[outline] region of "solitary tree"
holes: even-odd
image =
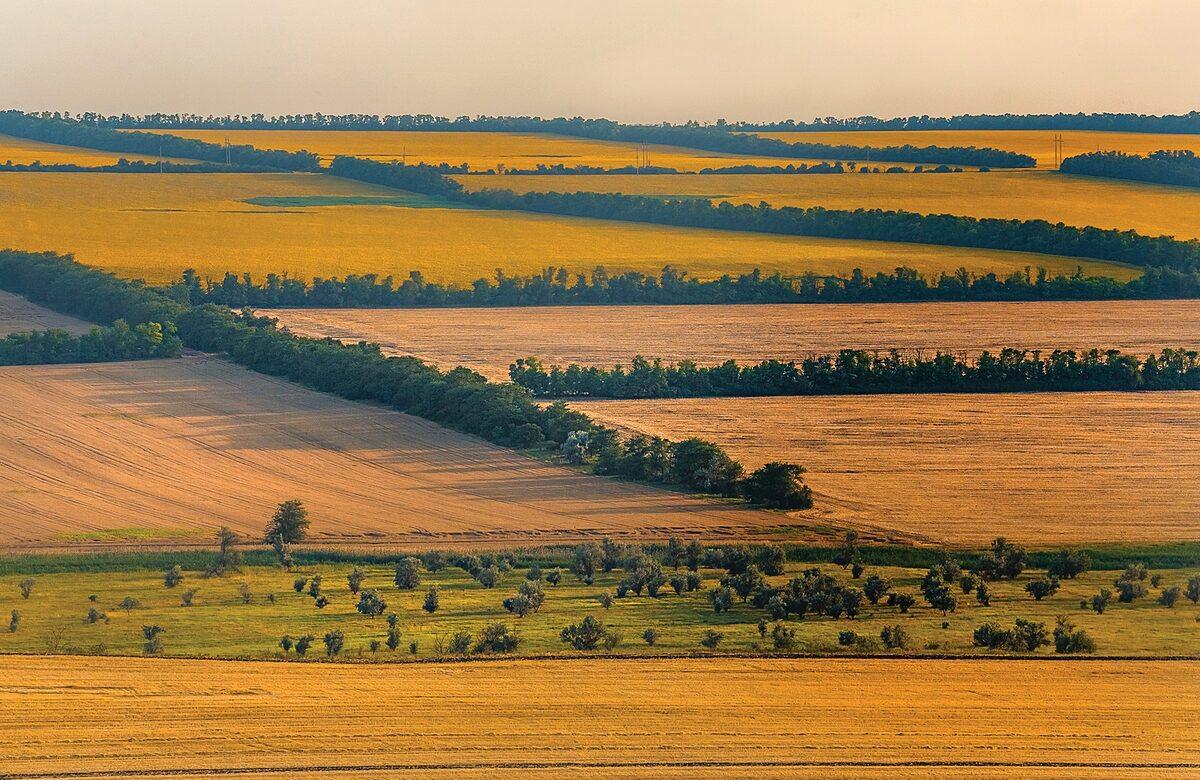
[[[439,607],[439,589],[436,585],[429,588],[425,597],[422,608],[429,614],[436,612]]]
[[[876,574],[873,574],[868,577],[863,586],[863,592],[872,605],[878,604],[879,600],[891,589],[890,581]]]
[[[377,617],[383,613],[387,605],[374,590],[364,590],[359,595],[359,600],[356,606],[357,611],[361,614],[371,617]]]
[[[131,596],[127,596],[118,604],[119,608],[129,613],[140,606],[140,602],[135,598]]]
[[[387,647],[394,652],[398,648],[400,641],[400,631],[398,625],[398,616],[394,613],[390,613],[387,617],[388,628],[386,640]]]
[[[35,582],[32,578],[25,578],[18,583],[19,591],[24,599],[28,599],[32,592]]]
[[[295,650],[298,656],[304,656],[314,640],[314,636],[307,634],[297,639],[295,643]]]
[[[358,594],[365,578],[365,573],[356,567],[352,572],[347,575],[348,588],[352,594]]]
[[[293,640],[289,635],[284,634],[279,643],[285,655],[290,652],[294,644]]]
[[[345,637],[343,632],[338,628],[324,634],[323,640],[328,657],[333,657],[339,654],[342,650],[344,646]]]
[[[206,569],[206,576],[223,576],[231,572],[240,571],[241,553],[234,548],[240,541],[237,534],[227,527],[223,526],[216,533],[218,548],[217,553]]]
[[[180,565],[173,565],[164,573],[164,585],[168,588],[172,588],[182,582],[184,578]]]
[[[414,557],[406,557],[397,562],[394,581],[397,587],[403,590],[412,590],[416,588],[420,585],[420,561]]]
[[[648,646],[653,646],[656,644],[658,637],[658,632],[653,628],[648,628],[643,632],[642,637]]]
[[[269,543],[276,538],[280,539],[287,544],[295,544],[305,540],[310,524],[307,511],[300,500],[293,499],[284,502],[279,505],[266,527],[264,541]]]
[[[161,634],[165,632],[165,629],[156,625],[143,625],[142,630],[144,641],[143,650],[145,655],[155,655],[161,653],[163,648]]]
[[[9,632],[14,633],[18,630],[21,618],[20,612],[14,609],[11,612],[9,627]]]
[[[603,622],[588,614],[579,624],[571,624],[561,630],[560,637],[561,641],[577,650],[591,650],[596,648],[606,636],[607,630]]]

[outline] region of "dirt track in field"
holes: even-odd
[[[503,539],[511,545],[566,540],[603,534],[661,537],[674,532],[694,532],[713,537],[759,534],[796,521],[781,514],[754,511],[553,467],[415,417],[310,391],[203,355],[173,360],[0,368],[0,542],[6,546],[103,543],[157,544],[209,543],[212,531],[223,524],[256,539],[275,505],[286,499],[301,498],[311,511],[313,543],[434,545]]]
[[[799,398],[732,398],[577,402],[572,404],[602,422],[676,439],[693,435],[715,441],[750,468],[776,458],[801,463],[809,469],[808,480],[817,495],[817,505],[808,515],[833,522],[880,526],[940,542],[977,545],[1002,535],[1030,545],[1096,542],[1194,541],[1200,538],[1200,392],[1137,393],[937,394]]]
[[[111,658],[0,656],[0,726],[8,738],[0,778],[172,776],[301,777],[354,776],[440,776],[451,771],[474,777],[518,770],[548,776],[702,777],[1131,776],[1166,773],[1180,777],[1200,771],[1200,749],[1190,725],[1200,718],[1200,665],[1190,662],[844,659],[716,659],[509,661],[378,666]]]

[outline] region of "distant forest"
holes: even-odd
[[[1062,173],[1140,181],[1161,184],[1200,188],[1200,159],[1192,150],[1160,150],[1146,156],[1130,155],[1118,152],[1097,152],[1065,158],[1060,169]]]
[[[1193,111],[1179,115],[1150,115],[1129,113],[983,114],[942,117],[916,116],[885,119],[869,116],[844,118],[826,117],[807,122],[790,120],[768,123],[750,123],[742,122],[724,125],[732,130],[791,132],[914,130],[1072,130],[1193,134],[1200,133],[1200,112]]]

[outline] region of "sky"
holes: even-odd
[[[831,116],[1122,111],[1175,114],[1200,108],[1199,0],[901,0],[881,1],[673,0],[494,0],[490,2],[341,0],[158,0],[0,0],[0,108],[141,113],[329,113],[582,116],[637,122],[729,119],[755,121]]]

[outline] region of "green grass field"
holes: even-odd
[[[352,564],[302,565],[290,573],[273,566],[252,566],[225,578],[207,578],[188,570],[181,585],[165,588],[160,570],[139,569],[102,572],[66,572],[36,575],[31,597],[22,599],[18,585],[25,575],[11,572],[0,577],[0,653],[72,652],[94,654],[141,654],[143,623],[163,626],[166,655],[267,658],[279,656],[278,640],[283,634],[316,636],[309,658],[324,657],[321,636],[337,627],[346,634],[345,657],[370,659],[369,641],[386,637],[386,620],[358,615],[346,579]],[[525,569],[506,572],[496,588],[487,590],[454,566],[433,574],[423,571],[420,588],[403,592],[394,585],[392,566],[365,566],[365,588],[375,589],[400,618],[401,646],[396,654],[382,648],[377,660],[409,660],[409,642],[418,642],[417,658],[434,657],[437,640],[459,631],[474,633],[490,622],[502,621],[515,627],[523,639],[519,655],[574,654],[558,639],[561,628],[592,613],[624,637],[615,652],[625,654],[703,652],[698,642],[707,628],[725,633],[719,652],[768,652],[772,641],[760,639],[756,624],[766,613],[742,602],[723,615],[714,613],[706,594],[723,572],[704,569],[702,590],[677,596],[668,586],[659,598],[627,596],[605,611],[596,597],[614,589],[623,575],[619,570],[599,576],[593,586],[582,584],[565,571],[559,586],[544,585],[547,596],[540,612],[520,619],[506,613],[501,604],[524,581]],[[851,630],[876,642],[883,625],[901,624],[912,637],[907,653],[917,654],[979,654],[970,642],[973,628],[988,620],[1010,627],[1017,617],[1043,622],[1052,630],[1057,615],[1066,615],[1095,638],[1098,655],[1180,656],[1200,654],[1200,608],[1183,597],[1173,609],[1157,604],[1158,589],[1132,604],[1112,603],[1103,616],[1080,608],[1079,601],[1112,584],[1114,571],[1094,571],[1063,583],[1058,593],[1038,603],[1023,590],[1033,574],[1028,571],[1015,581],[992,582],[992,606],[984,607],[955,587],[959,610],[946,616],[928,607],[918,593],[923,569],[869,566],[858,586],[873,572],[889,578],[897,591],[915,594],[918,602],[907,615],[892,607],[868,605],[855,620],[810,617],[789,623],[797,631],[797,652],[846,653],[838,644],[838,631]],[[293,591],[294,579],[320,574],[329,605],[317,610],[311,596]],[[1162,586],[1184,585],[1200,568],[1163,570]],[[432,617],[422,610],[426,589],[435,583],[441,589],[440,608]],[[781,584],[810,565],[790,562],[784,575],[770,579]],[[107,613],[109,622],[85,623],[85,617],[91,607]],[[7,633],[8,616],[14,608],[22,613],[19,630]],[[656,647],[647,647],[641,636],[651,626],[660,633]],[[197,588],[193,607],[180,606],[181,593]],[[827,563],[821,569],[849,581],[850,573]],[[127,612],[117,606],[128,595],[141,605]],[[242,603],[241,585],[250,587],[251,604]],[[872,643],[858,651],[880,649]]]

